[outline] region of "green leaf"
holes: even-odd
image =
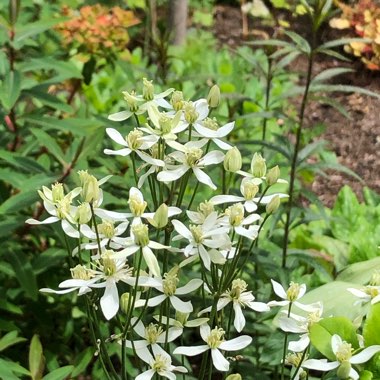
[[[59,99],[55,96],[49,94],[39,89],[34,87],[33,89],[27,90],[24,91],[25,94],[31,96],[29,97],[35,98],[42,102],[45,105],[57,110],[68,113],[71,113],[73,110],[71,106],[65,103]]]
[[[47,271],[52,267],[61,265],[64,261],[67,256],[67,252],[63,249],[54,248],[50,248],[45,251],[37,256],[32,262],[33,270],[36,276]]]
[[[5,109],[9,112],[15,104],[20,96],[21,92],[21,74],[17,71],[9,71],[5,76],[5,78],[2,83],[0,89],[0,99]]]
[[[306,54],[310,54],[311,50],[311,48],[309,44],[306,39],[303,38],[303,37],[296,33],[291,31],[284,31],[285,34],[292,39],[292,41],[296,44],[300,51],[306,53]]]
[[[6,349],[6,348],[18,343],[26,341],[26,338],[18,337],[18,332],[16,331],[12,331],[4,335],[0,340],[0,352]]]
[[[339,67],[334,67],[336,68],[331,68],[324,70],[318,74],[312,79],[312,83],[324,81],[332,78],[339,75],[350,72],[354,72],[355,70],[349,68]]]
[[[33,300],[36,301],[38,297],[38,289],[35,275],[32,268],[27,256],[22,252],[10,252],[7,256],[8,261],[10,262],[16,274],[16,278],[20,284],[26,295]]]
[[[367,38],[341,38],[343,39],[338,39],[330,41],[327,42],[319,46],[316,50],[318,51],[347,44],[354,42],[372,43],[372,40]]]
[[[32,192],[28,190],[16,194],[12,196],[0,205],[0,215],[4,215],[9,213],[18,211],[27,207],[30,206],[37,201],[39,197],[37,192]]]
[[[34,160],[30,158],[22,156],[16,153],[7,151],[8,150],[1,150],[0,148],[0,159],[1,159],[7,162],[11,165],[23,170],[23,171],[28,172],[41,173],[45,173],[46,171],[44,167],[40,165]]]
[[[344,281],[362,285],[367,284],[370,282],[373,272],[380,269],[380,257],[377,257],[370,260],[365,261],[352,264],[347,267],[340,273],[338,275],[336,279],[340,281]]]
[[[67,165],[66,160],[64,154],[54,138],[52,138],[49,134],[44,131],[40,129],[35,128],[31,128],[30,130],[36,138],[37,138],[41,145],[46,147],[51,154],[53,154],[62,165],[65,166]]]
[[[351,116],[347,111],[344,105],[343,105],[338,101],[330,97],[320,96],[316,95],[318,96],[312,96],[308,97],[309,100],[313,100],[318,102],[321,104],[328,105],[334,108],[339,112],[345,117],[350,120],[352,120]]]
[[[92,347],[89,347],[86,349],[81,353],[79,355],[76,359],[75,364],[75,368],[72,373],[72,377],[75,378],[83,372],[84,372],[87,367],[93,358],[94,350]]]
[[[368,314],[363,327],[363,334],[364,340],[366,347],[373,345],[380,345],[380,328],[379,330],[380,322],[380,303],[377,303],[373,305],[372,304],[369,314]]]
[[[331,317],[323,319],[311,327],[309,336],[312,344],[316,349],[331,361],[335,361],[336,357],[331,348],[331,339],[334,334],[338,335],[345,341],[352,344],[353,348],[358,348],[359,344],[356,333],[356,330],[353,324],[348,318],[342,317]]]
[[[10,361],[7,361],[0,358],[0,379],[13,380],[20,380],[12,371],[10,368]]]
[[[43,349],[38,335],[35,334],[32,339],[29,352],[29,369],[31,373],[32,380],[41,380],[44,371],[45,363],[45,359],[43,355]]]
[[[69,365],[67,366],[66,366],[56,369],[45,376],[44,375],[43,380],[65,380],[72,372],[75,366]]]
[[[313,84],[312,86],[311,84],[309,91],[312,92],[338,92],[359,93],[365,95],[366,95],[380,99],[380,94],[378,94],[372,91],[357,86],[343,85],[338,85],[318,84]]]

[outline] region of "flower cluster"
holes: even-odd
[[[186,100],[182,92],[170,89],[157,94],[152,82],[144,78],[142,93],[123,92],[127,108],[109,116],[109,120],[135,123],[134,127],[106,128],[110,146],[104,150],[105,155],[127,157],[131,160],[129,180],[128,210],[122,212],[106,210],[103,206],[103,188],[111,176],[99,179],[85,171],[78,172],[80,185],[69,192],[62,183],[54,184],[51,189],[44,187],[40,193],[44,206],[50,216],[42,221],[28,219],[27,223],[34,224],[60,223],[65,234],[77,242],[77,246],[70,254],[78,263],[70,269],[71,278],[60,283],[57,290],[43,287],[42,292],[62,294],[73,292],[83,295],[96,308],[98,298],[103,316],[108,320],[117,316],[124,329],[116,336],[125,351],[133,351],[145,364],[146,370],[138,375],[137,379],[151,379],[155,374],[172,379],[175,371],[186,372],[186,367],[171,365],[181,355],[209,355],[215,368],[220,371],[228,371],[230,367],[226,352],[240,350],[248,346],[253,339],[248,335],[239,335],[246,326],[246,313],[268,311],[271,305],[256,301],[242,269],[249,262],[257,237],[269,215],[275,212],[286,195],[272,192],[273,186],[284,181],[280,179],[280,169],[276,166],[268,170],[264,158],[258,153],[254,155],[248,168],[243,168],[243,159],[238,149],[230,144],[228,137],[234,127],[233,121],[222,125],[209,114],[218,104],[220,95],[217,86],[211,89],[208,99]],[[187,329],[199,328],[202,345],[179,345],[178,339],[187,336]],[[223,313],[229,309],[234,316],[233,324],[223,322]],[[213,191],[212,196],[194,205],[204,191]],[[229,194],[229,187],[241,189],[239,193]],[[203,298],[203,310],[195,301],[197,297]],[[169,343],[177,345],[173,352],[169,353]],[[201,318],[191,319],[191,313],[198,313]],[[203,371],[211,371],[210,366],[204,366]]]

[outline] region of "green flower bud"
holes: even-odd
[[[232,374],[228,376],[227,376],[226,380],[242,380],[242,378],[240,374]]]
[[[190,102],[184,102],[183,106],[183,110],[185,118],[186,121],[191,124],[195,122],[198,119],[199,115],[193,103],[194,102],[188,101]]]
[[[127,292],[125,293],[123,293],[120,298],[120,307],[122,311],[126,314],[128,314],[130,307],[128,306],[132,305],[132,302],[129,301],[130,297],[129,293]]]
[[[266,167],[266,163],[264,158],[259,153],[255,153],[251,162],[251,171],[254,177],[256,177],[260,178],[264,176],[265,176],[267,168]]]
[[[225,156],[223,165],[225,170],[234,173],[241,169],[242,165],[242,157],[240,152],[237,147],[233,147],[232,149],[228,150]]]
[[[90,220],[92,216],[90,207],[89,203],[85,202],[78,206],[75,214],[74,219],[78,224],[87,224]]]
[[[138,102],[138,98],[134,97],[135,93],[133,91],[130,95],[127,91],[123,92],[124,98],[126,101],[128,105],[131,112],[137,112],[139,108]]]
[[[344,361],[339,367],[337,371],[337,375],[339,379],[345,379],[345,380],[349,378],[349,374],[351,370],[351,363],[348,361]]]
[[[268,172],[266,176],[266,181],[269,186],[271,186],[276,183],[280,175],[280,170],[277,164],[275,167],[271,168]]]
[[[217,108],[220,102],[220,90],[218,86],[216,85],[215,85],[211,87],[211,88],[208,95],[207,100],[208,103],[211,108]]]
[[[53,202],[57,202],[63,199],[64,197],[64,193],[63,184],[58,182],[53,185],[52,186],[52,198]]]
[[[144,247],[148,245],[150,240],[149,241],[149,237],[148,226],[144,224],[140,223],[135,225],[131,227],[132,233],[133,231],[134,239],[135,243],[141,247]]]
[[[154,98],[154,87],[152,81],[150,81],[145,78],[143,78],[143,98],[148,101],[155,99]]]
[[[275,212],[276,212],[280,205],[281,201],[280,202],[280,198],[277,194],[277,196],[273,197],[269,203],[267,204],[266,209],[267,214],[272,214]]]
[[[100,190],[97,179],[92,175],[88,174],[87,170],[85,171],[82,170],[78,172],[78,174],[81,182],[82,190],[81,194],[84,202],[92,203],[97,202],[100,196]]]
[[[168,221],[168,206],[164,203],[159,206],[159,207],[156,211],[153,217],[153,219],[148,220],[151,225],[158,229],[164,228],[167,225]]]
[[[181,110],[183,107],[184,102],[183,93],[180,91],[174,91],[172,94],[170,102],[173,107],[174,110],[177,111]]]

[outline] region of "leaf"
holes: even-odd
[[[7,361],[0,358],[0,379],[13,380],[20,380],[12,371],[10,368],[10,361]]]
[[[26,338],[20,337],[18,337],[18,332],[16,331],[12,331],[4,335],[0,340],[0,352],[6,349],[6,348],[18,343],[26,341]]]
[[[287,66],[295,60],[300,54],[300,52],[298,51],[293,51],[285,56],[275,64],[277,69],[281,69]]]
[[[22,156],[16,153],[3,150],[0,149],[0,159],[6,161],[13,166],[23,170],[23,171],[28,172],[42,173],[46,172],[45,168],[37,163],[36,161],[30,158]]]
[[[65,103],[55,96],[51,95],[44,91],[40,90],[40,86],[37,86],[29,90],[25,90],[24,93],[32,98],[35,98],[42,102],[45,105],[57,110],[67,113],[71,113],[73,110],[71,106]]]
[[[354,284],[358,284],[363,285],[369,283],[371,279],[373,272],[380,269],[380,256],[372,259],[365,261],[352,264],[345,268],[342,272],[338,274],[336,280],[350,282]]]
[[[331,49],[321,49],[323,50],[318,50],[319,54],[324,54],[328,56],[330,56],[336,58],[345,62],[351,62],[351,59],[336,51]]]
[[[38,297],[38,289],[35,275],[32,268],[27,256],[22,252],[17,252],[11,251],[7,256],[8,261],[10,262],[15,272],[17,279],[26,295],[33,300],[36,301]]]
[[[330,49],[330,48],[348,44],[355,42],[371,43],[372,41],[371,39],[365,38],[341,38],[343,39],[338,39],[330,41],[327,42],[319,46],[316,50],[317,52],[326,49]]]
[[[21,74],[17,71],[9,71],[5,76],[5,78],[2,83],[0,89],[0,99],[5,109],[9,112],[13,107],[17,101],[20,96],[21,92]]]
[[[43,349],[38,335],[35,334],[32,338],[29,353],[29,369],[31,373],[32,380],[41,380],[44,371],[45,363],[45,359],[43,355]]]
[[[327,144],[327,142],[323,140],[318,140],[314,142],[307,145],[302,149],[299,152],[297,156],[297,166],[312,155],[325,148]]]
[[[37,192],[32,192],[28,190],[16,194],[12,196],[0,205],[0,215],[2,214],[4,215],[9,213],[18,211],[27,207],[30,206],[37,201],[39,197]]]
[[[379,330],[380,322],[380,303],[377,303],[373,305],[372,304],[369,314],[368,314],[363,327],[363,334],[364,340],[366,347],[373,345],[380,345],[380,328]]]
[[[348,72],[354,72],[355,70],[348,68],[341,67],[337,67],[335,68],[331,68],[324,70],[318,74],[312,79],[312,83],[323,81]]]
[[[87,367],[91,361],[93,357],[94,353],[94,349],[91,347],[89,347],[77,356],[75,363],[75,368],[72,373],[72,377],[75,378],[83,372],[84,372]]]
[[[287,36],[291,38],[294,43],[296,44],[300,51],[306,53],[306,54],[310,54],[311,50],[311,48],[309,44],[306,39],[303,38],[303,37],[296,33],[291,31],[287,31],[285,30],[284,32]]]
[[[42,130],[41,129],[31,128],[30,130],[33,134],[39,141],[42,146],[46,147],[51,154],[56,157],[59,162],[64,166],[68,165],[67,164],[66,161],[64,154],[54,138],[52,138],[49,134]]]
[[[69,365],[67,366],[66,366],[56,369],[45,376],[44,375],[43,380],[65,380],[72,372],[75,366]]]
[[[353,324],[348,318],[342,317],[328,317],[311,326],[309,335],[312,345],[321,353],[331,361],[335,361],[336,357],[331,348],[331,339],[334,334],[338,335],[345,341],[352,344],[353,348],[358,348],[359,344],[356,333],[356,330]]]
[[[345,106],[343,105],[338,101],[330,97],[320,96],[309,96],[308,98],[309,100],[313,100],[318,102],[321,104],[330,106],[334,108],[349,120],[353,120],[351,116],[345,108]]]
[[[313,84],[315,85],[311,85],[309,91],[312,92],[338,92],[359,93],[365,95],[366,95],[380,99],[380,94],[378,94],[372,91],[357,86],[345,85],[338,85],[318,84]]]
[[[289,160],[291,159],[291,153],[282,146],[281,146],[278,144],[273,143],[261,140],[249,140],[243,142],[244,144],[260,145],[270,149],[271,150],[276,151],[281,154]]]
[[[67,256],[67,252],[63,249],[54,248],[50,248],[45,251],[37,256],[32,262],[32,267],[36,276],[47,271],[52,267],[61,265],[64,260]]]

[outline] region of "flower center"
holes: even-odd
[[[188,101],[190,102],[185,102],[183,106],[183,110],[185,118],[186,121],[190,124],[194,123],[197,119],[198,119],[199,115],[193,103],[193,102]]]
[[[216,327],[212,330],[211,330],[210,334],[207,339],[207,344],[208,344],[210,348],[214,349],[219,347],[222,342],[224,341],[223,336],[224,338],[225,331],[221,328]]]
[[[180,91],[174,91],[172,94],[172,96],[170,102],[176,112],[182,109],[184,104],[183,97],[183,93]]]
[[[253,181],[247,180],[242,182],[242,193],[245,199],[248,200],[253,200],[254,196],[255,197],[259,190],[259,188]]]
[[[247,284],[244,280],[238,279],[234,280],[233,280],[231,289],[230,294],[231,298],[235,299],[239,299],[242,292],[246,291],[248,285]]]
[[[101,256],[103,268],[103,271],[106,276],[109,277],[113,275],[117,272],[115,260],[111,258],[111,256],[114,252],[111,250],[106,250]]]
[[[159,122],[160,128],[163,134],[166,134],[171,132],[172,128],[172,124],[173,120],[165,114],[161,113],[159,118]]]
[[[143,78],[143,98],[148,101],[155,99],[154,98],[154,87],[152,81],[149,81],[145,78]]]
[[[179,280],[176,273],[173,273],[175,274],[169,272],[169,273],[164,274],[163,286],[163,290],[165,295],[170,296],[174,295],[175,291],[176,291]]]
[[[192,167],[192,166],[196,166],[197,163],[200,158],[202,157],[203,153],[202,149],[198,148],[193,148],[186,152],[185,155],[187,164]]]
[[[219,126],[215,118],[211,118],[207,117],[202,123],[204,127],[205,127],[211,130],[216,131],[219,129]]]
[[[372,274],[372,276],[369,284],[373,286],[380,286],[380,272],[379,270],[375,270]]]
[[[195,242],[198,244],[200,244],[204,241],[202,228],[201,226],[194,225],[190,225],[189,229],[190,229],[191,232]]]
[[[339,345],[337,352],[336,351],[336,356],[337,360],[341,363],[347,361],[349,361],[352,356],[352,352],[353,350],[351,344],[348,343],[344,341]]]
[[[91,218],[91,211],[89,203],[86,202],[81,204],[77,207],[76,212],[74,217],[75,221],[79,224],[86,224]]]
[[[92,278],[93,276],[93,272],[89,269],[82,265],[79,265],[79,264],[73,268],[70,269],[71,275],[73,279],[88,280]]]
[[[379,288],[374,286],[366,286],[365,289],[365,293],[367,293],[372,299],[379,295]]]
[[[63,184],[58,182],[52,185],[52,198],[53,202],[57,202],[62,200],[64,197],[64,191]]]
[[[205,218],[211,214],[213,211],[214,213],[214,204],[208,201],[204,201],[206,202],[201,202],[199,206],[198,207],[198,212],[200,212]]]
[[[65,219],[67,215],[68,215],[70,211],[71,201],[70,197],[66,197],[61,200],[57,202],[57,210],[56,208],[57,213],[57,217],[61,219]]]
[[[131,211],[135,217],[140,217],[144,212],[147,206],[147,202],[142,200],[141,199],[141,198],[136,195],[132,195],[129,199],[128,204],[129,202],[129,207]]]
[[[156,355],[155,359],[152,365],[152,369],[156,372],[160,373],[162,371],[166,371],[169,369],[170,365],[170,360],[169,360],[162,355],[158,354],[159,355]]]
[[[157,340],[162,333],[163,333],[163,329],[156,324],[150,323],[145,329],[145,339],[151,344],[153,344],[157,342]]]
[[[135,94],[134,90],[130,95],[128,92],[123,92],[124,96],[125,101],[126,100],[129,107],[130,111],[134,113],[138,111],[139,108],[136,97],[134,96]]]
[[[229,221],[230,225],[236,227],[236,226],[240,226],[244,219],[244,208],[242,204],[238,203],[234,205],[227,208],[225,212],[228,217],[229,215]]]
[[[317,310],[319,311],[312,312],[307,315],[307,327],[309,331],[310,329],[313,325],[321,320],[321,310]]]
[[[140,148],[144,142],[140,140],[143,136],[143,132],[140,131],[135,128],[135,129],[128,134],[126,138],[126,140],[130,149],[132,150],[136,150]]]
[[[131,227],[134,238],[135,243],[141,247],[144,247],[148,245],[150,240],[149,241],[149,237],[148,226],[144,224],[140,223],[135,225]]]
[[[298,283],[291,282],[289,287],[287,291],[286,290],[287,298],[288,300],[292,302],[298,299],[301,287]]]
[[[102,220],[102,223],[98,225],[98,232],[103,235],[107,238],[109,239],[113,237],[114,237],[115,233],[114,223],[112,221],[106,220]]]

